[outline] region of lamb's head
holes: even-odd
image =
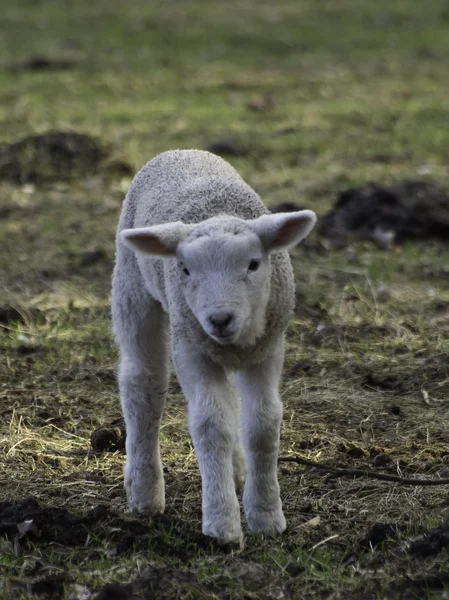
[[[214,217],[198,224],[170,223],[144,228],[123,230],[121,234],[123,241],[137,252],[176,260],[183,294],[188,305],[205,332],[220,344],[249,345],[262,335],[265,328],[266,310],[270,294],[271,272],[270,253],[292,248],[308,235],[316,223],[316,215],[313,211],[306,210],[297,212],[265,215],[253,220],[246,220],[229,216]]]

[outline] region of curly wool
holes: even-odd
[[[246,220],[253,219],[270,213],[257,194],[226,161],[208,152],[196,150],[176,150],[162,153],[146,164],[135,177],[125,200],[118,230],[146,227],[169,222],[199,223],[214,216],[224,215]],[[169,315],[172,336],[189,336],[216,362],[231,369],[262,361],[273,337],[277,337],[286,329],[293,313],[295,292],[294,278],[288,251],[272,253],[270,257],[272,267],[270,296],[267,309],[265,330],[263,336],[253,340],[252,344],[243,348],[235,345],[222,346],[206,335],[187,306],[180,287],[180,281],[175,259],[162,259],[150,256],[136,258],[129,248],[121,248],[129,262],[137,261],[141,272],[151,295],[160,302]],[[241,221],[230,221],[226,219],[213,225],[202,223],[191,232],[188,239],[214,235],[215,231],[243,233],[244,225]]]

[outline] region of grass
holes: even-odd
[[[403,487],[371,479],[352,479],[329,475],[289,463],[280,463],[280,482],[289,531],[278,539],[247,538],[243,551],[225,555],[200,536],[200,477],[186,426],[183,400],[173,379],[161,437],[167,489],[167,515],[151,522],[125,514],[121,453],[94,453],[89,449],[92,430],[121,418],[115,378],[116,351],[111,341],[108,304],[116,222],[129,179],[108,180],[100,175],[68,182],[18,186],[0,181],[0,307],[17,307],[21,318],[2,320],[0,346],[5,359],[0,365],[0,501],[8,502],[35,497],[43,508],[34,521],[39,535],[7,535],[0,540],[0,598],[58,597],[93,598],[107,583],[120,583],[141,598],[349,598],[438,598],[447,582],[447,550],[426,558],[413,558],[406,543],[449,518],[446,488]],[[204,147],[223,140],[243,150],[230,161],[269,204],[294,200],[324,215],[341,189],[371,181],[387,183],[415,177],[448,184],[448,5],[442,0],[429,4],[390,0],[243,2],[212,3],[84,1],[55,3],[25,1],[3,4],[0,30],[1,144],[53,129],[93,134],[136,169],[158,152],[171,148]],[[407,243],[386,253],[365,242],[327,252],[314,237],[292,253],[298,285],[298,310],[290,328],[282,393],[285,407],[281,454],[417,477],[445,477],[449,465],[447,396],[449,387],[449,284],[445,246],[434,242]],[[75,61],[75,68],[52,71],[9,70],[35,56]],[[378,523],[391,525],[391,532],[375,546],[371,532]]]

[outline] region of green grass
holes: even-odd
[[[0,405],[0,501],[35,497],[43,507],[65,507],[86,536],[86,545],[71,546],[32,538],[0,539],[0,598],[28,599],[36,582],[61,576],[60,591],[49,592],[65,598],[92,597],[106,583],[131,584],[138,597],[185,598],[348,598],[437,598],[447,569],[447,550],[427,559],[412,559],[405,543],[449,518],[446,488],[407,488],[373,480],[329,476],[289,463],[280,463],[280,483],[289,529],[280,539],[247,538],[243,551],[228,555],[207,544],[200,536],[200,477],[186,426],[185,408],[177,384],[172,380],[162,434],[162,450],[167,482],[167,518],[151,522],[126,515],[121,452],[94,454],[89,449],[91,431],[121,417],[115,377],[116,352],[111,339],[108,305],[116,223],[129,179],[111,181],[101,176],[43,186],[0,186],[0,227],[0,307],[17,306],[23,317],[0,326]],[[0,4],[0,144],[53,129],[93,134],[136,169],[156,154],[171,148],[205,148],[213,142],[227,141],[245,150],[230,161],[268,204],[294,200],[324,215],[342,189],[371,181],[385,183],[418,178],[448,184],[449,8],[446,0],[423,3],[400,0],[306,0],[205,2],[87,0],[57,2],[25,0]],[[433,242],[408,243],[387,253],[361,241],[342,249],[326,250],[314,236],[293,254],[299,301],[297,314],[289,331],[283,394],[285,409],[281,452],[339,465],[424,477],[439,477],[448,466],[449,316],[449,281],[445,245]],[[7,67],[36,56],[77,61],[70,70],[11,72]],[[398,535],[372,551],[362,547],[368,531],[378,521],[398,526]],[[83,264],[86,251],[104,251],[96,263]],[[89,510],[106,507],[98,521],[89,521]],[[374,456],[388,454],[386,465],[375,467]]]

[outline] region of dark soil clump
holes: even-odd
[[[361,548],[368,551],[379,549],[388,542],[396,541],[398,537],[398,526],[385,523],[374,523],[360,543]]]
[[[408,239],[421,239],[434,238],[449,242],[449,193],[437,184],[420,181],[405,181],[389,187],[373,184],[364,187],[351,189],[341,192],[333,209],[319,220],[318,231],[321,236],[334,242],[341,243],[351,238],[378,240],[387,233],[392,235],[394,241],[400,243]]]
[[[379,390],[403,391],[405,387],[404,382],[401,378],[393,374],[384,374],[368,373],[362,382],[362,386]]]
[[[100,172],[108,176],[123,176],[132,174],[132,169],[128,164],[118,161],[109,161],[109,151],[90,136],[78,133],[53,131],[40,135],[28,137],[13,143],[0,145],[0,179],[8,180],[16,184],[33,183],[39,183],[68,180],[86,177]]]
[[[30,586],[30,590],[33,595],[38,597],[51,599],[56,598],[62,598],[64,594],[64,584],[68,582],[70,578],[63,574],[47,577],[44,579],[33,582]]]
[[[31,72],[54,71],[68,70],[77,67],[77,61],[69,59],[56,59],[37,55],[31,57],[23,62],[19,62],[7,65],[6,70],[13,72]]]
[[[63,545],[72,546],[79,546],[84,544],[90,527],[107,515],[107,508],[100,506],[81,518],[71,515],[66,509],[56,508],[43,508],[33,497],[16,503],[0,503],[0,535],[12,538],[18,535],[23,529],[23,524],[27,522],[30,524],[23,535],[39,540],[39,543],[46,543],[56,542]]]
[[[440,526],[427,533],[423,536],[413,541],[410,545],[409,551],[412,556],[416,558],[425,558],[439,554],[443,550],[449,551],[449,520]]]
[[[122,518],[103,504],[83,514],[76,515],[63,508],[53,507],[41,507],[33,497],[21,501],[0,503],[0,536],[26,544],[28,539],[35,545],[44,546],[55,543],[60,546],[73,547],[83,547],[89,535],[92,539],[91,546],[94,539],[107,540],[109,544],[115,546],[116,554],[121,555],[141,549],[149,549],[164,556],[169,555],[186,561],[198,549],[213,551],[214,546],[212,541],[197,532],[196,525],[191,528],[183,522],[179,522],[166,515],[155,516],[150,522],[136,518]],[[167,545],[168,535],[180,542]]]
[[[206,150],[219,156],[226,157],[232,156],[234,157],[243,156],[247,153],[244,148],[240,147],[233,143],[225,141],[218,141],[211,143]]]
[[[84,252],[81,257],[80,262],[80,267],[88,267],[92,265],[96,264],[107,259],[107,253],[103,248],[99,248],[94,250]]]
[[[0,308],[0,324],[7,325],[14,322],[18,322],[20,323],[24,321],[22,314],[15,307],[11,306],[4,306]]]
[[[91,447],[96,452],[113,452],[119,450],[124,450],[126,439],[126,431],[123,423],[122,427],[103,426],[92,432],[91,439]]]

